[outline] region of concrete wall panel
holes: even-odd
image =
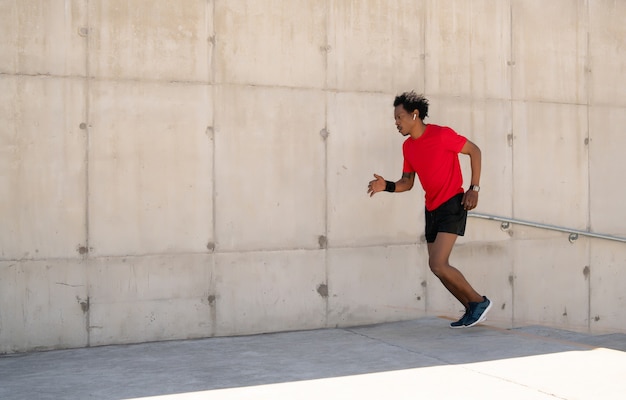
[[[0,80],[0,168],[0,218],[2,225],[0,232],[0,259],[77,257],[85,245],[85,156],[86,134],[80,127],[85,114],[84,96],[84,81],[58,78],[2,76]]]
[[[589,239],[581,238],[571,244],[566,237],[550,240],[514,240],[514,305],[514,321],[521,321],[525,324],[543,324],[562,327],[564,329],[587,329],[589,322],[589,284],[588,275],[585,271],[589,260]]]
[[[326,314],[328,291],[324,261],[326,256],[323,250],[297,250],[293,251],[236,253],[216,253],[215,285],[217,316],[216,335],[236,335],[265,332],[320,328],[326,326]]]
[[[31,75],[58,75],[65,76],[86,75],[86,23],[87,17],[85,1],[75,0],[60,2],[53,2],[38,0],[22,0],[18,1],[0,1],[0,73],[17,73]]]
[[[328,275],[329,303],[328,326],[345,326],[415,318],[426,314],[426,280],[427,266],[426,247],[414,245],[394,246],[384,247],[377,246],[358,248],[328,249]]]
[[[510,239],[513,235],[513,229],[511,228],[504,229],[500,222],[486,220],[481,218],[473,218],[470,213],[467,222],[465,235],[458,238],[457,243],[461,244],[485,241],[492,242],[505,241]],[[478,212],[489,214],[489,211],[485,212],[481,208]]]
[[[294,1],[114,0],[108,2],[23,0],[0,3],[0,229],[0,352],[341,326],[409,318],[425,313],[457,317],[463,310],[428,269],[424,240],[423,191],[418,183],[410,193],[366,195],[366,185],[375,172],[390,180],[398,180],[402,166],[402,141],[393,124],[393,95],[413,88],[431,99],[430,123],[450,126],[478,144],[484,152],[479,212],[624,236],[622,199],[621,132],[626,98],[619,84],[624,72],[624,6],[609,0],[506,0]],[[465,237],[459,239],[450,259],[479,291],[495,301],[490,320],[504,327],[538,323],[595,332],[626,331],[620,287],[624,247],[582,237],[570,244],[568,234],[513,224],[503,231],[499,222],[470,219]],[[467,187],[470,178],[469,157],[460,156]]]
[[[350,91],[402,92],[411,89],[422,91],[424,86],[424,42],[419,38],[423,37],[424,25],[424,0],[405,0],[390,2],[382,0],[354,1],[330,0],[328,38],[328,88]]]
[[[212,100],[208,88],[202,85],[97,82],[92,85],[90,93],[90,199],[89,218],[91,251],[96,255],[123,255],[190,251],[201,252],[213,246],[212,223]]]
[[[512,136],[512,116],[510,101],[480,101],[472,104],[472,130],[466,136],[481,148],[481,156],[482,162],[479,199],[479,207],[474,211],[484,213],[505,216],[512,215],[513,202],[511,200],[511,194],[513,190],[512,176],[513,172],[512,163],[513,159]],[[469,165],[469,156],[460,156],[465,159],[465,173],[467,185],[471,176]]]
[[[148,301],[134,300],[129,303],[96,304],[90,313],[90,317],[93,321],[90,327],[90,346],[95,346],[115,344],[130,344],[157,341],[200,338],[210,336],[209,308],[207,302],[197,298],[191,298]]]
[[[215,169],[216,201],[215,205],[217,245],[218,250],[234,250],[320,248],[320,236],[325,236],[325,144],[321,132],[324,126],[325,95],[320,92],[290,89],[222,86],[218,88],[216,102],[216,123],[215,142],[219,150],[216,154]]]
[[[626,14],[626,2],[610,0],[589,1],[589,27],[591,32],[589,36],[590,102],[595,105],[609,105],[626,107],[626,92],[622,83],[626,80],[626,69],[624,65],[626,61],[626,25],[624,21]]]
[[[88,302],[86,277],[83,262],[79,260],[43,260],[41,261],[28,261],[0,262],[0,353],[31,350],[38,350],[86,346],[88,342],[87,325]]]
[[[449,126],[458,133],[472,140],[477,140],[479,132],[475,132],[472,125],[473,118],[477,110],[468,107],[465,99],[460,97],[450,96],[443,96],[431,95],[427,97],[430,103],[429,108],[429,117],[425,119],[425,123],[430,123],[442,126]],[[460,155],[461,159],[465,156]]]
[[[602,241],[604,240],[592,240],[590,247],[590,296],[590,331],[596,333],[625,332],[624,311],[626,307],[626,300],[624,272],[626,268],[626,255],[623,249],[625,243]]]
[[[514,214],[516,218],[579,229],[586,229],[588,224],[589,189],[587,116],[586,109],[582,106],[547,103],[524,103],[514,102],[513,107],[513,194]]]
[[[512,223],[505,231],[515,240],[527,240],[531,239],[540,240],[568,240],[569,235],[566,233],[548,229],[536,229],[538,228]],[[532,220],[529,222],[537,222]]]
[[[426,23],[427,50],[426,69],[427,78],[426,85],[426,92],[438,95],[444,95],[471,96],[471,36],[472,27],[470,10],[472,6],[471,2],[458,1],[440,2],[430,0],[428,4]]]
[[[508,63],[510,52],[510,1],[495,2],[486,0],[469,2],[460,0],[444,1],[428,0],[426,10],[426,78],[426,93],[438,95],[469,96],[476,98],[508,98],[510,94],[510,69]]]
[[[212,285],[213,255],[177,255],[138,257],[100,258],[91,260],[88,273],[90,302],[89,313],[90,345],[101,345],[113,343],[134,343],[148,341],[205,337],[211,334],[214,323],[214,305],[210,300],[210,289]]]
[[[510,64],[512,54],[511,43],[511,0],[494,1],[490,0],[475,0],[463,3],[470,5],[468,10],[471,20],[470,48],[471,52],[470,64],[471,78],[471,93],[473,99],[510,99],[512,82],[511,77],[512,72]]]
[[[584,78],[587,59],[587,31],[586,20],[587,10],[584,1],[556,0],[548,2],[541,0],[512,0],[512,45],[513,55],[512,94],[514,100],[528,100],[547,101],[583,104],[587,103],[587,92]]]
[[[396,181],[401,178],[403,165],[402,146],[404,139],[398,132],[394,124],[393,115],[393,96],[373,94],[338,93],[329,95],[328,144],[328,234],[330,246],[364,246],[382,242],[389,243],[402,243],[415,242],[423,232],[424,195],[418,181],[410,192],[392,194],[384,192],[378,193],[370,199],[367,194],[367,185],[375,173],[391,181]]]
[[[590,183],[590,222],[592,230],[601,233],[626,236],[626,227],[624,215],[624,198],[626,191],[623,185],[626,174],[626,164],[623,160],[623,153],[626,146],[626,138],[623,128],[626,124],[626,108],[606,107],[590,107],[590,161],[589,165]]]
[[[215,23],[216,45],[215,67],[216,83],[227,83],[288,86],[323,89],[325,81],[325,74],[327,45],[326,32],[326,2],[310,1],[289,2],[278,0],[259,2],[252,2],[244,0],[215,1]]]
[[[212,47],[210,38],[212,34],[209,22],[212,18],[212,8],[207,6],[207,2],[200,0],[178,0],[174,2],[163,0],[138,0],[130,2],[123,0],[89,2],[89,59],[90,75],[100,78],[165,80],[176,81],[199,81],[206,82],[210,80],[209,70]]]

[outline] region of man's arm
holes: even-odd
[[[396,182],[395,192],[402,192],[411,190],[414,184],[415,177],[415,173],[413,172],[409,173],[405,172],[404,171],[400,180]]]
[[[469,155],[470,159],[471,175],[470,185],[479,186],[481,173],[481,149],[468,139],[467,141],[461,150],[462,155],[463,154]],[[472,190],[468,190],[464,195],[462,203],[467,211],[476,208],[478,201],[478,191]]]
[[[412,189],[414,183],[415,177],[415,173],[413,172],[411,173],[403,172],[401,179],[394,183],[395,188],[394,188],[393,192],[402,192],[407,191]],[[371,197],[376,193],[381,191],[385,191],[387,185],[387,181],[381,176],[374,174],[375,179],[369,182],[368,187],[368,193]]]

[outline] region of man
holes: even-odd
[[[476,145],[450,128],[423,123],[428,114],[428,100],[412,91],[396,97],[394,101],[394,111],[395,123],[399,132],[407,138],[403,144],[404,167],[401,180],[395,182],[387,181],[381,176],[374,174],[375,179],[369,182],[368,191],[370,197],[379,191],[402,192],[412,189],[416,172],[425,192],[425,233],[428,251],[430,269],[440,280],[447,289],[465,308],[465,312],[459,320],[451,323],[450,328],[463,328],[473,326],[485,320],[491,305],[490,300],[475,291],[459,270],[449,264],[449,257],[458,236],[464,235],[468,210],[474,209],[478,203],[479,184],[481,169],[481,151]],[[469,154],[471,165],[471,183],[466,193],[463,188],[463,179],[457,153]]]

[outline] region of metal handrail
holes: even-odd
[[[501,229],[508,229],[511,223],[514,224],[528,226],[537,228],[546,229],[568,233],[570,242],[577,240],[579,235],[622,242],[626,242],[626,238],[610,235],[591,232],[590,231],[580,230],[557,226],[510,218],[486,214],[471,212],[469,212],[467,216],[472,217],[479,218],[501,222]]]

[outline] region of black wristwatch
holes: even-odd
[[[478,185],[470,185],[469,188],[469,190],[472,190],[478,192],[480,191],[480,186]]]

